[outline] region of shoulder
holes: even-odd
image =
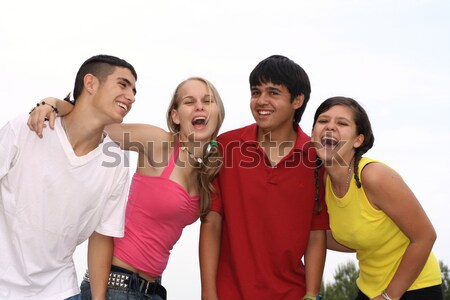
[[[11,142],[13,138],[19,138],[22,140],[28,138],[33,138],[38,136],[30,130],[27,124],[28,118],[28,114],[21,114],[12,119],[8,121],[0,127],[0,133],[3,138]],[[44,130],[46,129],[48,128],[44,128]]]
[[[28,114],[20,114],[13,118],[8,121],[4,126],[8,126],[12,128],[18,128],[16,129],[26,128],[28,129],[27,123],[28,119]]]
[[[381,188],[392,183],[394,179],[400,179],[399,174],[394,170],[385,164],[381,162],[370,160],[371,161],[366,161],[366,163],[362,165],[361,176],[361,181],[365,189],[376,190]]]
[[[217,139],[221,144],[226,144],[235,140],[241,140],[245,141],[250,139],[251,138],[255,139],[256,133],[256,124],[251,124],[251,125],[228,131],[219,135]]]

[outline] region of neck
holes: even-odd
[[[297,133],[291,126],[291,130],[287,131],[286,130],[274,132],[275,131],[268,131],[266,134],[262,129],[258,128],[257,138],[260,146],[263,150],[269,159],[272,165],[276,165],[287,155],[288,155],[294,146],[297,138]]]
[[[349,188],[354,172],[353,171],[353,157],[349,162],[343,165],[336,163],[332,166],[326,167],[327,173],[329,174],[334,193],[339,197],[343,197],[347,192]]]
[[[89,124],[84,118],[77,118],[76,114],[71,113],[61,119],[61,123],[67,137],[74,151],[77,156],[81,156],[86,154],[95,149],[102,142],[103,138],[103,126],[97,126],[93,123]]]
[[[257,139],[260,144],[262,143],[273,142],[280,143],[291,142],[295,142],[297,137],[297,133],[291,123],[288,128],[281,128],[277,130],[266,130],[262,128],[258,127],[257,132]]]

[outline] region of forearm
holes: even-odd
[[[407,248],[404,254],[397,270],[394,276],[387,287],[386,291],[392,299],[398,299],[402,296],[418,277],[424,266],[429,256],[434,243],[434,239],[430,240],[417,242],[411,242]]]
[[[326,255],[326,235],[325,231],[319,230],[315,231],[311,231],[310,236],[309,242],[305,254],[305,262],[306,284],[306,295],[316,296],[320,293],[320,289],[322,278]]]
[[[106,299],[106,294],[107,284],[111,268],[111,264],[113,251],[113,238],[94,232],[89,239],[88,250],[88,266],[90,281],[91,291],[93,300],[101,300]]]
[[[73,110],[74,106],[71,102],[63,100],[60,100],[56,98],[53,98],[57,101],[55,101],[55,105],[58,111],[58,116],[64,116],[71,112]]]
[[[202,300],[218,300],[216,285],[217,270],[220,252],[221,232],[221,217],[214,212],[209,212],[206,223],[202,223],[200,231],[199,251],[199,255],[201,278]]]

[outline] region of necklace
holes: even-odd
[[[352,173],[351,170],[352,172],[352,161],[353,161],[352,159],[348,168],[347,175],[346,186],[345,190],[348,191],[350,183],[350,181]]]
[[[203,159],[199,157],[197,157],[192,153],[189,151],[187,147],[183,145],[179,148],[182,150],[186,151],[188,154],[191,159],[192,157],[192,159],[200,164],[203,163]]]

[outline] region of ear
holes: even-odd
[[[98,85],[98,80],[94,75],[90,74],[86,74],[83,79],[84,87],[88,94],[92,95],[95,91]]]
[[[303,105],[304,101],[304,96],[305,95],[301,94],[294,98],[294,100],[292,102],[292,106],[294,110],[295,110],[299,108]]]
[[[356,138],[353,144],[354,149],[355,148],[359,148],[362,144],[363,143],[365,138],[363,134],[359,134]]]
[[[171,112],[171,116],[172,122],[178,125],[180,125],[180,119],[178,113],[176,109],[172,109]]]

